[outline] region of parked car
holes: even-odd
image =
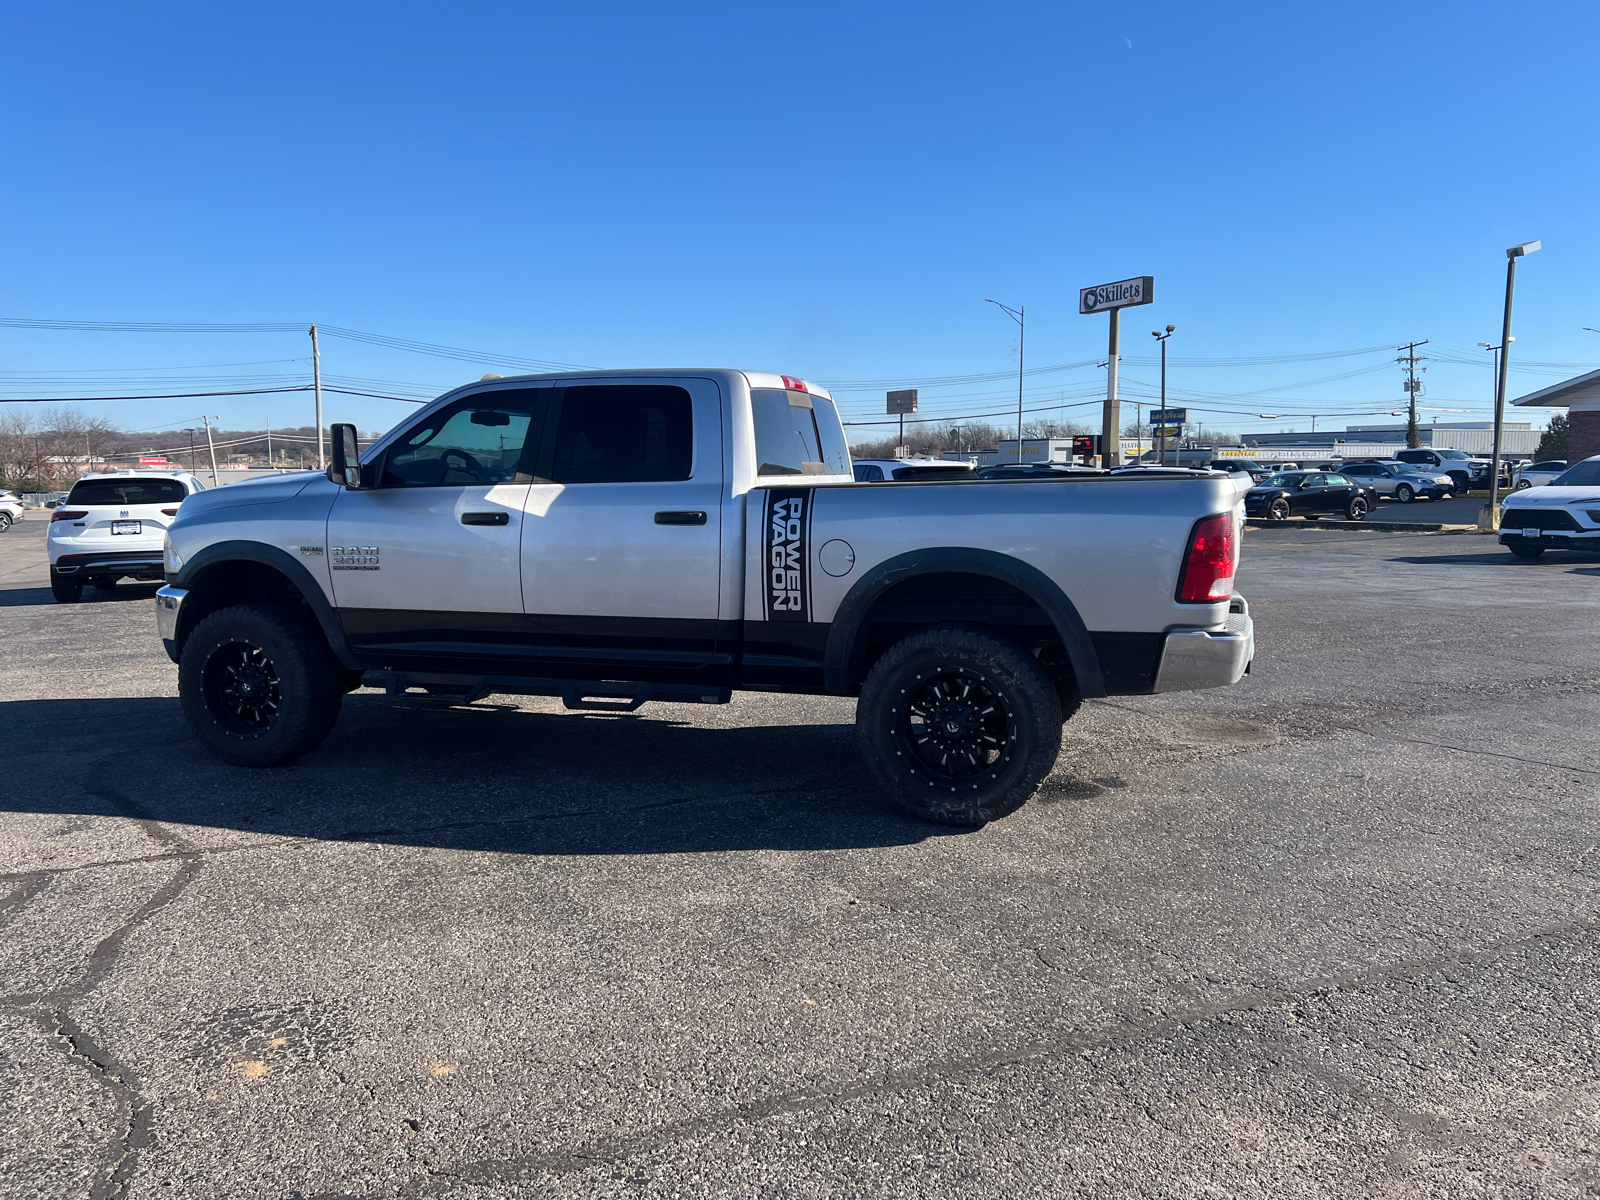
[[[1433,469],[1450,475],[1458,493],[1464,493],[1474,487],[1488,488],[1490,479],[1491,459],[1472,456],[1460,450],[1443,448],[1416,448],[1396,451],[1394,460],[1429,469]],[[1509,482],[1509,467],[1502,461],[1502,484]]]
[[[0,490],[0,533],[8,531],[12,524],[22,519],[24,507],[19,497],[13,492],[6,490]]]
[[[1449,498],[1455,491],[1455,483],[1450,475],[1417,467],[1413,463],[1387,462],[1347,464],[1342,470],[1342,474],[1372,488],[1381,496],[1390,496],[1403,503],[1408,503],[1422,495],[1434,500]]]
[[[977,471],[975,464],[968,462],[927,458],[884,460],[854,460],[853,473],[856,482],[921,481],[971,478]]]
[[[1540,462],[1519,464],[1513,472],[1513,490],[1522,490],[1530,487],[1547,485],[1568,469],[1565,460],[1547,460]]]
[[[1104,474],[1103,469],[1075,464],[1054,462],[1050,463],[1019,463],[999,464],[979,469],[976,473],[977,478],[986,480],[997,479],[1030,479],[1051,478],[1071,474]]]
[[[360,687],[560,696],[569,709],[632,710],[651,700],[721,705],[738,689],[857,697],[857,738],[868,770],[903,807],[928,820],[975,826],[1015,811],[1058,764],[1062,723],[1083,697],[1188,690],[1237,683],[1253,656],[1253,622],[1233,588],[1240,538],[1236,488],[1224,477],[1073,476],[1005,482],[934,480],[915,487],[855,485],[842,425],[828,392],[792,376],[721,369],[593,372],[478,381],[440,396],[359,455],[354,425],[334,424],[330,471],[262,478],[190,496],[166,534],[167,585],[156,594],[157,633],[175,664],[181,706],[199,741],[224,762],[263,767],[305,754],[331,732],[345,692]]]
[[[111,592],[122,577],[145,581],[163,580],[162,539],[186,498],[202,490],[199,480],[187,472],[138,472],[112,474],[89,474],[80,478],[51,516],[47,544],[52,594],[59,603],[80,601],[85,582],[101,592]]]
[[[1547,485],[1511,492],[1501,509],[1499,542],[1519,558],[1537,558],[1549,549],[1600,551],[1600,454],[1580,461]]]
[[[1276,473],[1266,481],[1249,489],[1244,496],[1246,515],[1277,521],[1287,520],[1292,516],[1311,518],[1327,513],[1339,513],[1352,520],[1362,520],[1377,505],[1377,492],[1370,487],[1356,483],[1342,474],[1306,471]]]

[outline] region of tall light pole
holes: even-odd
[[[326,470],[322,393],[320,373],[320,353],[318,345],[318,330],[313,324],[309,329],[309,333],[312,345],[315,401],[315,419],[317,431],[318,470]]]
[[[215,420],[220,422],[220,417],[214,416],[207,417],[203,415],[202,420],[206,430],[211,466],[211,480],[213,489],[217,486],[217,468],[211,422]]]
[[[1018,400],[1017,461],[1021,463],[1023,455],[1022,435],[1023,431],[1023,369],[1025,341],[1025,306],[1015,310],[995,300],[987,298],[985,302],[993,304],[1005,311],[1019,326],[1019,367]]]
[[[1152,336],[1156,338],[1160,346],[1161,356],[1161,409],[1164,417],[1166,412],[1167,340],[1175,330],[1175,325],[1170,324],[1165,327],[1165,333],[1158,331],[1152,331]],[[1163,435],[1161,441],[1159,461],[1162,466],[1166,465],[1166,439]],[[1166,428],[1164,419],[1162,427]]]
[[[1531,241],[1507,249],[1507,271],[1501,347],[1498,366],[1491,471],[1490,503],[1487,510],[1489,531],[1497,531],[1499,527],[1499,509],[1498,505],[1503,425],[1503,411],[1506,398],[1516,260],[1541,249],[1541,241]]]

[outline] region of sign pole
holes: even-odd
[[[1120,308],[1114,307],[1109,311],[1109,339],[1107,396],[1104,404],[1102,428],[1102,466],[1108,469],[1121,464],[1119,436],[1118,367],[1120,332]]]

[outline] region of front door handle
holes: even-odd
[[[656,525],[701,526],[707,524],[707,513],[703,511],[657,511],[654,516],[654,521]]]
[[[462,512],[460,519],[462,524],[480,526],[505,526],[509,524],[509,514],[503,510],[493,512]]]

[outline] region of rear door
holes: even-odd
[[[483,660],[504,657],[520,636],[522,601],[519,561],[524,505],[532,477],[527,459],[534,432],[542,426],[550,388],[525,387],[492,389],[462,398],[417,420],[388,446],[379,461],[370,464],[378,486],[368,490],[340,490],[329,513],[326,550],[336,603],[350,646],[374,665],[433,669],[490,670]]]
[[[567,678],[720,681],[730,674],[735,633],[719,621],[723,471],[721,391],[713,380],[688,378],[575,381],[553,389],[533,483],[525,499],[521,536],[521,571],[526,655],[539,672]]]

